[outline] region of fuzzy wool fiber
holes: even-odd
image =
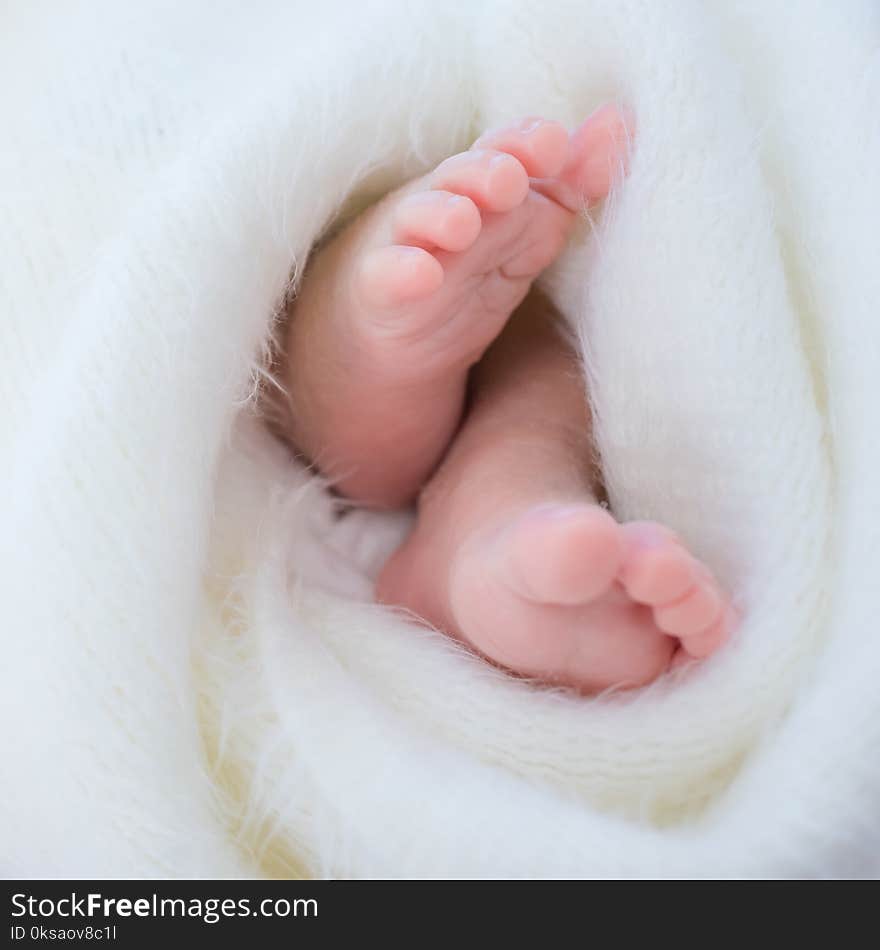
[[[0,308],[0,386],[3,769],[0,773],[0,865],[7,875],[81,877],[868,877],[880,875],[880,408],[880,8],[870,0],[673,0],[525,0],[353,2],[33,0],[5,8],[0,43]],[[406,516],[341,511],[328,490],[265,431],[254,405],[273,324],[316,239],[360,206],[467,145],[485,128],[532,113],[574,124],[608,99],[628,104],[638,122],[629,176],[581,228],[544,283],[581,340],[612,509],[620,519],[653,518],[670,524],[734,593],[746,616],[732,643],[708,663],[640,691],[582,698],[505,676],[441,636],[370,602],[371,576],[407,526]]]

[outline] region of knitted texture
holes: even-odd
[[[83,0],[53,6],[17,4],[0,39],[0,95],[4,125],[0,211],[2,530],[4,764],[0,800],[4,872],[48,876],[880,876],[880,645],[875,617],[880,546],[880,335],[876,224],[880,218],[880,14],[872,0],[821,1],[487,0],[479,4],[298,2],[124,4]],[[335,220],[469,144],[484,128],[531,113],[573,124],[609,98],[631,106],[637,126],[630,173],[543,280],[581,342],[611,503],[616,516],[668,522],[734,593],[746,617],[732,644],[701,667],[638,692],[583,699],[506,677],[444,638],[370,602],[370,577],[407,528],[406,516],[338,512],[330,495],[259,424],[253,401],[275,315],[314,243]]]

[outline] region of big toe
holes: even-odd
[[[563,605],[587,604],[608,590],[620,570],[624,554],[624,540],[618,523],[605,511],[596,505],[584,504],[568,505],[540,505],[524,513],[506,529],[500,539],[501,562],[500,566],[505,582],[522,596],[533,601]]]
[[[572,133],[567,163],[558,177],[559,191],[553,196],[572,210],[578,210],[585,204],[592,204],[603,200],[616,182],[627,174],[634,131],[634,119],[629,109],[615,104],[607,104],[596,110]]]

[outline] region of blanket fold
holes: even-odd
[[[6,646],[0,707],[8,724],[0,801],[5,871],[22,876],[380,876],[665,877],[880,876],[880,643],[877,620],[880,331],[876,225],[880,212],[880,13],[870,0],[806,4],[589,0],[488,0],[474,5],[257,2],[236,8],[154,1],[139,10],[102,0],[53,7],[51,31],[41,4],[20,6],[0,41],[0,94],[8,121],[0,211],[5,222],[0,282],[3,317],[2,537]],[[628,104],[638,123],[630,175],[580,229],[543,283],[581,342],[611,506],[618,517],[668,522],[735,593],[746,619],[730,646],[701,666],[638,691],[585,699],[518,681],[369,599],[374,573],[408,528],[408,515],[346,511],[262,426],[256,404],[276,315],[322,233],[373,199],[467,145],[485,128],[530,113],[575,123],[609,98]]]

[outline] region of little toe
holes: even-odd
[[[433,255],[419,247],[393,245],[375,249],[364,254],[355,277],[357,288],[365,302],[380,308],[392,308],[427,297],[438,289],[444,280],[443,268]]]
[[[474,202],[467,196],[441,190],[430,190],[409,195],[402,199],[394,211],[392,227],[394,241],[400,244],[421,247],[426,249],[437,248],[452,252],[462,252],[474,243],[481,230],[481,216]]]
[[[709,579],[700,579],[689,592],[673,603],[655,608],[654,615],[657,626],[666,633],[683,638],[695,637],[704,633],[719,619],[724,608],[724,600],[716,584]]]
[[[671,603],[679,599],[694,586],[698,576],[697,563],[669,529],[652,522],[631,522],[622,527],[627,543],[626,554],[619,578],[630,597],[639,602],[654,606]]]
[[[530,177],[543,178],[556,175],[562,170],[569,153],[569,133],[562,124],[537,117],[528,117],[518,124],[487,132],[475,142],[474,148],[490,148],[513,155],[523,166]]]
[[[502,549],[502,570],[507,584],[525,598],[533,601],[563,605],[587,604],[610,588],[619,570],[624,552],[624,544],[619,525],[607,512],[595,505],[544,505],[531,509],[514,522],[498,539]]]
[[[522,204],[529,192],[529,176],[521,162],[511,154],[493,149],[475,149],[452,157],[441,163],[430,177],[429,181],[432,188],[445,190],[469,197],[482,210],[498,213],[510,211]]]

